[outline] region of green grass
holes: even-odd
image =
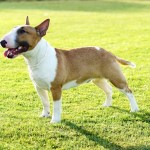
[[[150,1],[145,1],[135,0],[131,1],[127,0],[104,0],[100,1],[79,1],[35,2],[0,2],[0,38],[13,27],[19,24],[24,24],[26,15],[29,15],[31,24],[35,26],[46,18],[51,18],[51,24],[50,29],[45,38],[55,47],[65,49],[83,46],[100,46],[123,58],[134,62],[138,65],[136,69],[122,67],[123,71],[126,76],[130,86],[134,92],[136,98],[140,108],[140,113],[129,113],[129,103],[126,97],[113,87],[113,107],[105,108],[101,106],[104,101],[105,97],[103,92],[91,83],[72,89],[63,92],[63,106],[62,123],[54,125],[49,123],[50,118],[38,118],[42,110],[42,106],[40,101],[29,78],[26,64],[24,62],[23,57],[19,57],[14,60],[9,60],[3,57],[3,48],[0,49],[0,150],[6,149],[15,150],[49,150],[53,149],[66,150],[139,150],[146,150],[150,149],[150,61]],[[52,105],[52,99],[50,94],[51,102]]]

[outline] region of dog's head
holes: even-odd
[[[4,52],[4,56],[10,58],[14,58],[20,54],[24,52],[32,50],[37,44],[44,35],[46,35],[46,31],[48,30],[50,20],[48,19],[47,19],[37,26],[35,27],[31,27],[29,21],[28,16],[26,19],[26,25],[21,26],[17,26],[14,28],[8,33],[4,36],[0,42],[2,47],[8,49]]]

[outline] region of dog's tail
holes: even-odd
[[[135,64],[132,62],[127,61],[123,59],[116,56],[116,60],[121,64],[124,65],[128,65],[133,68],[136,68],[136,64]]]

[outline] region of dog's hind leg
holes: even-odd
[[[139,110],[136,100],[131,90],[127,87],[123,89],[120,89],[121,92],[125,94],[128,98],[130,102],[131,112],[135,112]]]
[[[96,79],[92,80],[95,85],[96,85],[104,91],[106,95],[106,100],[103,105],[103,106],[108,107],[112,105],[112,88],[109,84],[106,79]]]
[[[111,77],[110,82],[116,87],[123,93],[128,97],[130,103],[131,111],[131,112],[135,112],[139,110],[137,103],[133,94],[131,90],[132,89],[129,89],[127,82],[123,74],[122,73],[122,72],[117,73],[119,74],[113,75]]]
[[[49,117],[50,115],[50,107],[48,93],[47,91],[42,89],[37,86],[35,86],[37,92],[42,102],[43,106],[43,110],[41,116],[42,117]]]

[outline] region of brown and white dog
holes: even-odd
[[[39,25],[35,27],[31,27],[29,24],[28,16],[26,19],[26,25],[14,27],[8,34],[6,34],[3,38],[1,42],[2,47],[9,49],[4,52],[5,56],[9,58],[14,58],[21,54],[24,56],[28,66],[31,79],[33,82],[38,94],[42,101],[43,105],[42,117],[47,117],[50,115],[50,111],[49,100],[47,91],[51,90],[53,99],[53,111],[51,123],[61,122],[61,112],[62,114],[61,105],[61,97],[62,91],[79,85],[87,82],[91,81],[104,91],[107,97],[104,106],[112,106],[112,89],[107,80],[109,81],[122,92],[128,97],[130,104],[132,112],[138,111],[138,106],[132,92],[129,88],[126,80],[119,66],[118,62],[124,65],[128,65],[132,67],[136,66],[132,63],[122,59],[99,47],[83,47],[69,50],[69,51],[53,48],[46,40],[42,38],[46,33],[48,29],[50,20],[48,19],[43,22]]]

